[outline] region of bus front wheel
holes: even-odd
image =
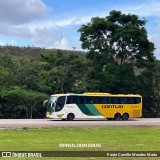
[[[128,113],[124,113],[122,116],[122,120],[128,120],[129,116],[129,114]]]
[[[67,116],[67,120],[69,121],[73,121],[73,120],[75,117],[76,116],[72,113],[69,113]]]
[[[118,120],[116,121],[121,120],[121,114],[120,113],[116,113],[114,116],[114,120]]]

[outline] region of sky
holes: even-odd
[[[155,56],[160,60],[160,0],[95,0],[0,0],[0,45],[27,46],[39,47],[44,48],[52,48],[74,50],[81,50],[80,33],[76,31],[84,24],[86,24],[90,21],[92,17],[106,17],[111,10],[117,10],[123,13],[127,14],[129,13],[138,15],[140,19],[145,18],[147,21],[146,27],[148,34],[148,39],[155,44]]]

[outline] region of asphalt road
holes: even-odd
[[[86,126],[160,126],[160,118],[139,118],[135,119],[130,119],[127,121],[117,121],[99,120],[83,120],[65,121],[48,119],[0,119],[0,129],[7,128],[15,128],[32,127],[69,127]]]

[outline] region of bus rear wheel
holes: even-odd
[[[73,121],[73,120],[75,117],[76,116],[72,113],[69,113],[67,116],[67,120],[69,121]]]
[[[128,120],[129,116],[129,114],[128,113],[124,113],[122,116],[122,120]]]
[[[121,114],[120,113],[116,113],[114,116],[114,120],[118,120],[116,121],[121,120]]]

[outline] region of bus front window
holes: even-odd
[[[49,115],[53,114],[54,112],[58,112],[62,110],[65,104],[66,98],[66,96],[62,96],[58,97],[54,96],[51,96],[48,102],[47,113]]]
[[[59,96],[56,103],[55,112],[58,112],[62,110],[65,104],[66,98],[66,96],[61,96],[60,98]]]
[[[49,100],[49,107],[54,107],[54,105],[56,101],[57,97],[53,96],[51,96]]]
[[[47,112],[49,112],[51,115],[55,110],[55,105],[57,98],[58,97],[52,96],[51,96],[48,103]]]

